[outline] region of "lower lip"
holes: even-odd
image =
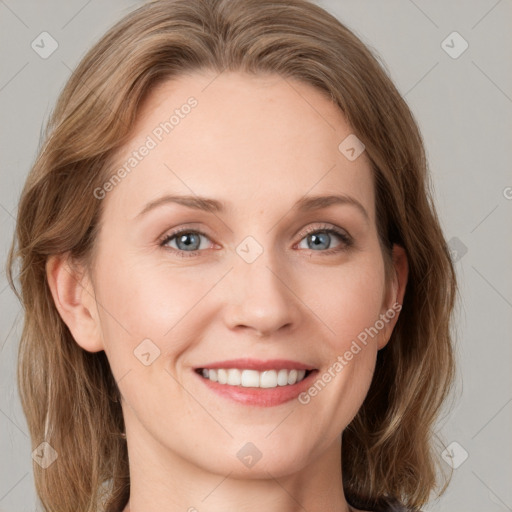
[[[222,384],[215,382],[203,377],[194,371],[195,375],[207,386],[213,391],[236,402],[246,405],[265,407],[276,406],[295,399],[301,393],[307,389],[318,372],[318,370],[313,370],[301,381],[292,385],[282,386],[278,386],[274,388],[255,388]]]

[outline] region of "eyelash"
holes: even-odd
[[[347,251],[353,244],[352,238],[344,232],[330,225],[322,225],[324,226],[308,228],[301,236],[300,241],[307,236],[314,233],[325,233],[337,235],[341,240],[342,244],[335,248],[322,251],[310,251],[315,252],[319,252],[323,255],[326,256],[341,252]],[[174,253],[180,257],[193,257],[204,250],[185,251],[179,250],[173,248],[165,247],[166,244],[183,233],[191,233],[200,235],[209,238],[208,235],[201,231],[196,229],[186,228],[180,228],[168,234],[165,234],[159,241],[159,246],[160,246]]]

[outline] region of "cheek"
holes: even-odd
[[[375,252],[361,257],[351,263],[325,273],[324,277],[318,274],[315,287],[310,283],[304,288],[308,290],[311,303],[316,303],[312,310],[321,318],[322,332],[311,346],[317,353],[321,353],[322,366],[316,380],[312,384],[299,398],[300,403],[312,407],[326,431],[331,431],[334,436],[352,420],[361,406],[366,396],[373,377],[378,349],[377,340],[382,331],[375,328],[382,311],[382,301],[385,288],[384,265],[379,253]]]
[[[375,324],[381,313],[385,288],[384,265],[379,253],[368,253],[337,267],[333,267],[316,272],[309,271],[307,279],[303,280],[302,286],[304,301],[322,321],[326,329],[327,339],[332,340],[332,349],[341,350],[361,333]]]
[[[117,359],[122,351],[129,355],[144,339],[151,339],[162,351],[170,348],[163,346],[163,339],[173,339],[172,352],[179,353],[187,342],[182,330],[185,325],[199,325],[203,322],[197,313],[199,304],[209,289],[213,287],[223,273],[219,268],[207,271],[191,268],[171,267],[165,264],[143,261],[137,258],[125,258],[121,261],[106,261],[101,270],[97,295],[105,343],[111,352],[115,351]],[[182,333],[178,339],[176,333]]]

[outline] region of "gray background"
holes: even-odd
[[[512,4],[510,0],[437,1],[415,0],[321,0],[317,3],[332,12],[378,54],[417,118],[425,140],[441,222],[455,259],[461,292],[457,313],[457,355],[459,366],[455,402],[439,424],[441,439],[452,448],[446,463],[456,467],[451,485],[443,497],[427,506],[424,511],[475,512],[512,511],[512,371],[512,318],[511,255],[512,165]],[[2,63],[0,77],[1,133],[0,247],[3,264],[14,228],[17,197],[39,146],[40,133],[57,96],[78,61],[109,26],[142,2],[115,0],[50,0],[44,1],[0,0],[0,47]],[[32,476],[31,448],[15,382],[17,346],[21,330],[22,310],[7,284],[3,267],[0,276],[0,512],[38,511]],[[30,46],[46,30],[59,43],[56,51],[44,60]],[[448,35],[456,30],[470,46],[456,58],[452,58],[463,49],[463,41]]]

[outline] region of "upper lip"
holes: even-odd
[[[260,360],[244,358],[243,358],[229,360],[219,361],[213,363],[209,363],[197,368],[206,369],[217,369],[221,368],[226,369],[232,368],[241,369],[248,369],[260,371],[275,369],[284,369],[313,370],[314,368],[310,365],[304,364],[296,361],[280,359],[264,360]]]

